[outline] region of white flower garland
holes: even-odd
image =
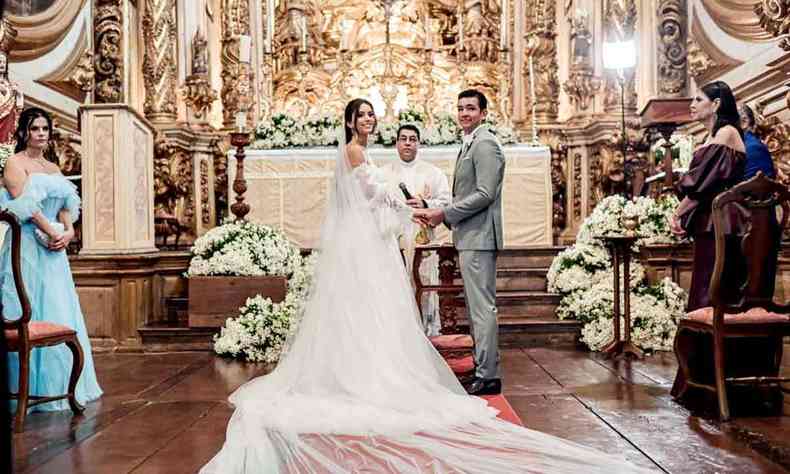
[[[300,119],[283,113],[273,115],[267,122],[262,122],[256,127],[254,140],[251,145],[251,149],[275,149],[305,147],[324,147],[337,145],[337,132],[342,124],[338,117],[327,114]],[[400,111],[395,122],[379,122],[376,132],[375,143],[386,146],[395,145],[397,129],[402,125],[409,124],[418,126],[423,144],[431,146],[461,144],[461,130],[452,114],[444,113],[435,114],[432,126],[426,126],[426,117],[419,111],[412,109]],[[490,111],[484,122],[502,144],[516,143],[517,136],[512,128],[501,125],[495,113]]]
[[[577,243],[560,253],[553,261],[547,276],[549,290],[562,294],[562,299],[557,311],[559,319],[575,319],[583,322],[582,341],[592,350],[600,350],[612,340],[613,328],[613,273],[610,253],[596,236],[617,235],[623,233],[623,217],[635,218],[637,222],[636,232],[640,237],[635,246],[635,252],[642,245],[677,242],[669,230],[668,219],[679,202],[672,197],[655,200],[644,197],[627,200],[620,196],[610,196],[601,201],[583,223],[577,236]],[[667,278],[652,287],[646,283],[644,266],[634,261],[630,268],[632,341],[644,350],[671,350],[678,319],[684,314],[686,296],[682,288]]]
[[[14,154],[15,144],[11,143],[7,143],[3,144],[0,144],[0,176],[1,178],[8,159]]]

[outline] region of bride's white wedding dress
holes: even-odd
[[[341,146],[338,155],[334,185],[323,226],[315,277],[298,331],[275,370],[240,387],[230,398],[236,409],[228,425],[225,443],[220,452],[200,471],[205,474],[264,473],[524,473],[634,472],[639,470],[622,460],[546,434],[520,427],[496,417],[497,412],[480,398],[468,396],[449,368],[425,336],[416,316],[417,309],[395,238],[400,219],[409,218],[410,210],[388,195],[382,173],[370,160],[351,170]]]

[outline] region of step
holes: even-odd
[[[578,344],[581,334],[582,323],[574,320],[559,320],[553,317],[547,318],[529,317],[531,318],[499,318],[499,347],[532,347],[555,346],[561,345],[566,346],[574,346]],[[466,319],[459,321],[459,330],[468,334],[469,328]]]
[[[185,325],[179,325],[175,323],[153,323],[138,329],[145,351],[152,352],[189,351],[195,350],[206,351],[212,349],[213,338],[215,334],[219,333],[219,328],[191,328]]]
[[[567,247],[559,246],[553,246],[549,247],[506,248],[498,253],[497,264],[497,269],[510,268],[549,268],[556,255],[562,251]]]
[[[184,326],[188,320],[188,297],[169,297],[164,299],[164,305],[166,309],[167,318],[168,321],[173,323],[178,322],[180,326],[183,321]]]
[[[543,292],[519,291],[505,291],[497,293],[496,302],[499,319],[516,318],[555,318],[556,309],[559,305],[561,298],[558,294]],[[454,302],[457,307],[459,318],[465,318],[465,305],[462,297],[459,296]]]
[[[547,283],[546,276],[549,268],[521,268],[515,267],[513,268],[500,268],[497,272],[497,291],[520,291],[545,292],[547,288]]]

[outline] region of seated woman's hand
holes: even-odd
[[[73,228],[69,228],[63,233],[59,235],[52,236],[49,245],[49,249],[53,251],[57,251],[64,250],[75,236],[75,232]]]
[[[677,236],[678,238],[682,238],[686,237],[686,231],[681,227],[679,217],[675,214],[671,214],[673,215],[669,218],[669,222],[670,230],[673,235]]]

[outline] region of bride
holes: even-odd
[[[468,396],[450,369],[425,336],[416,316],[417,309],[395,238],[402,219],[411,219],[411,210],[387,193],[386,179],[365,152],[377,122],[371,102],[355,98],[345,107],[345,141],[338,150],[334,184],[323,224],[316,272],[297,334],[285,345],[289,347],[274,372],[247,382],[229,397],[236,409],[228,424],[225,446],[200,472],[205,474],[252,473],[521,473],[634,472],[638,469],[622,460],[558,438],[521,427],[495,417],[498,413],[480,398]]]

